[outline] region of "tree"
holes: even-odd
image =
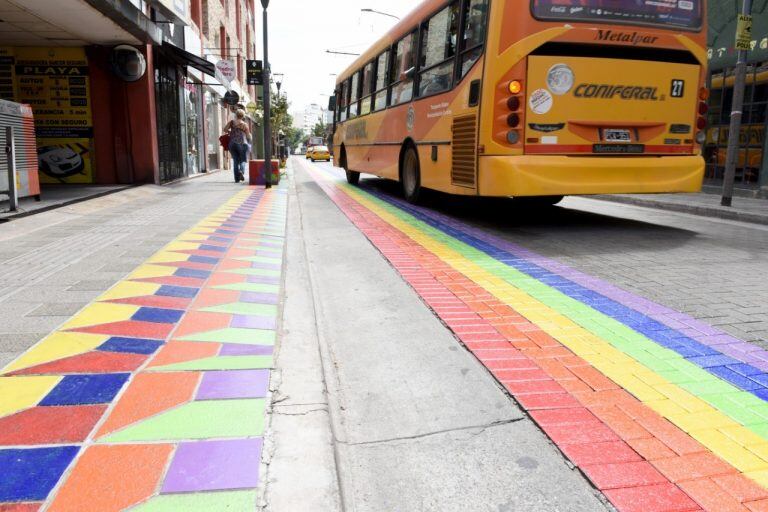
[[[317,122],[314,126],[312,132],[312,136],[321,136],[325,138],[327,132],[325,124],[323,121],[322,117],[320,117]]]

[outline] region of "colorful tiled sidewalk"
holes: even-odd
[[[441,214],[411,205],[371,189],[351,187],[342,181],[340,173],[302,163],[346,215],[352,220],[454,333],[498,379],[560,449],[620,511],[768,511],[768,353],[690,317],[630,293]]]
[[[0,511],[5,511],[179,511],[253,510],[256,505],[267,395],[276,333],[283,262],[287,201],[286,189],[282,186],[271,190],[247,189],[237,193],[226,205],[172,242],[57,330],[0,372]]]

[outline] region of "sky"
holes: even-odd
[[[273,73],[284,73],[281,92],[287,92],[292,111],[303,110],[305,106],[315,103],[327,108],[329,95],[333,92],[335,84],[335,74],[342,72],[356,57],[326,54],[326,49],[360,54],[397,23],[395,19],[377,14],[361,13],[363,7],[388,13],[402,18],[418,4],[419,0],[324,0],[320,1],[304,0],[271,0],[268,10],[269,16],[269,55]],[[262,10],[257,0],[257,51],[261,59],[263,47],[261,29]]]

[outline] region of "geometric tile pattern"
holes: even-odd
[[[38,344],[0,371],[0,510],[205,510],[247,510],[255,508],[269,380],[277,328],[287,209],[287,189],[283,186],[270,190],[250,188],[238,192],[220,209],[174,240]]]
[[[560,449],[598,487],[619,511],[768,510],[768,353],[700,321],[616,287],[447,216],[408,203],[369,188],[347,186],[336,172],[305,166],[322,188],[474,355],[483,363]]]

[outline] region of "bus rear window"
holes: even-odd
[[[532,0],[533,13],[536,18],[544,20],[589,21],[597,22],[631,24],[636,25],[656,25],[692,29],[697,29],[701,27],[702,18],[701,11],[702,0]]]

